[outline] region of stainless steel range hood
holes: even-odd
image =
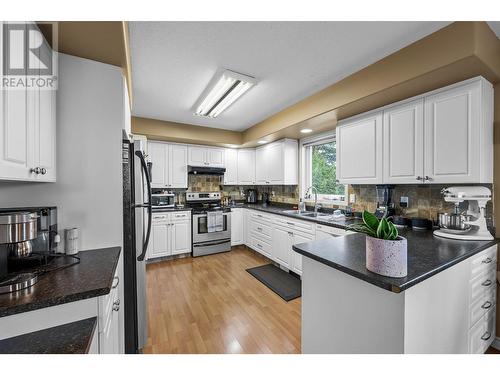
[[[188,174],[207,175],[224,175],[226,168],[211,167],[193,166],[188,166]]]

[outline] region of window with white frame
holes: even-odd
[[[346,205],[347,185],[341,184],[337,182],[336,171],[336,141],[334,135],[329,134],[312,139],[302,141],[302,149],[304,172],[302,175],[302,190],[304,195],[310,186],[315,186],[318,196],[318,201],[326,202],[339,205]]]

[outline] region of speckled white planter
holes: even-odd
[[[407,276],[407,239],[398,235],[398,240],[387,240],[366,236],[366,268],[371,271],[384,276],[395,277],[403,277]]]

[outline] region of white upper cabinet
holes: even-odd
[[[474,82],[458,86],[448,90],[434,94],[425,98],[425,178],[431,182],[440,183],[471,183],[478,182],[485,183],[492,182],[493,136],[492,119],[493,97],[491,84],[482,78]]]
[[[493,178],[493,86],[482,77],[478,77],[421,95],[417,97],[339,122],[337,129],[337,175],[340,182],[355,184],[393,183],[491,183]]]
[[[0,90],[0,180],[10,180],[52,182],[56,181],[56,90],[27,88],[21,89]],[[37,57],[43,56],[51,58],[52,50],[45,41],[37,51]],[[3,47],[2,44],[4,40],[2,23],[0,23],[0,51]],[[0,58],[0,72],[4,69],[4,61]],[[23,39],[19,37],[19,43],[23,43]]]
[[[235,149],[225,149],[225,166],[226,170],[224,176],[224,185],[236,185],[238,182],[238,151]]]
[[[382,126],[382,111],[377,111],[340,122],[337,127],[336,132],[337,162],[337,177],[340,182],[346,184],[375,184],[382,183],[383,178],[382,169],[382,161],[383,157],[382,150],[383,142],[382,135],[383,131]]]
[[[256,181],[256,177],[255,173],[256,169],[256,159],[255,161],[256,149],[239,149],[237,157],[238,183],[240,185],[255,185]]]
[[[187,188],[187,160],[188,148],[186,145],[176,144],[171,144],[160,142],[154,142],[150,141],[148,144],[148,151],[150,159],[152,163],[151,182],[153,188]]]
[[[208,147],[202,146],[198,146],[188,145],[188,165],[195,166],[218,167],[224,167],[225,152],[223,148]]]
[[[403,184],[422,183],[424,174],[423,141],[424,134],[423,123],[423,98],[418,100],[395,106],[385,111],[383,117],[383,131],[384,135],[383,162],[384,182],[391,183],[399,183]]]
[[[298,144],[297,140],[288,139],[284,139],[261,147],[256,148],[256,161],[255,166],[256,180],[256,184],[261,185],[294,185],[298,184]]]
[[[168,160],[169,180],[169,187],[174,188],[187,188],[187,162],[188,148],[186,145],[172,144],[168,146],[169,150]]]

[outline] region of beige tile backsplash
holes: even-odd
[[[393,192],[393,200],[396,204],[396,214],[411,217],[421,217],[436,220],[439,212],[453,212],[453,204],[444,202],[440,193],[442,188],[450,185],[396,185]],[[224,197],[229,197],[234,200],[240,200],[244,199],[243,192],[249,188],[256,188],[260,193],[265,192],[269,192],[271,201],[281,203],[298,204],[299,198],[299,186],[226,186],[222,185],[222,176],[198,175],[188,175],[188,191],[198,192],[221,191]],[[376,194],[375,185],[350,185],[348,191],[356,195],[356,202],[350,206],[356,211],[360,211],[367,210],[373,212],[376,208]],[[407,196],[409,199],[409,207],[403,210],[398,204],[401,196]],[[487,204],[487,217],[492,218],[492,203]],[[184,194],[180,191],[179,201],[184,202]],[[491,184],[483,184],[488,188],[492,189]],[[322,206],[330,208],[337,206],[329,205]]]

